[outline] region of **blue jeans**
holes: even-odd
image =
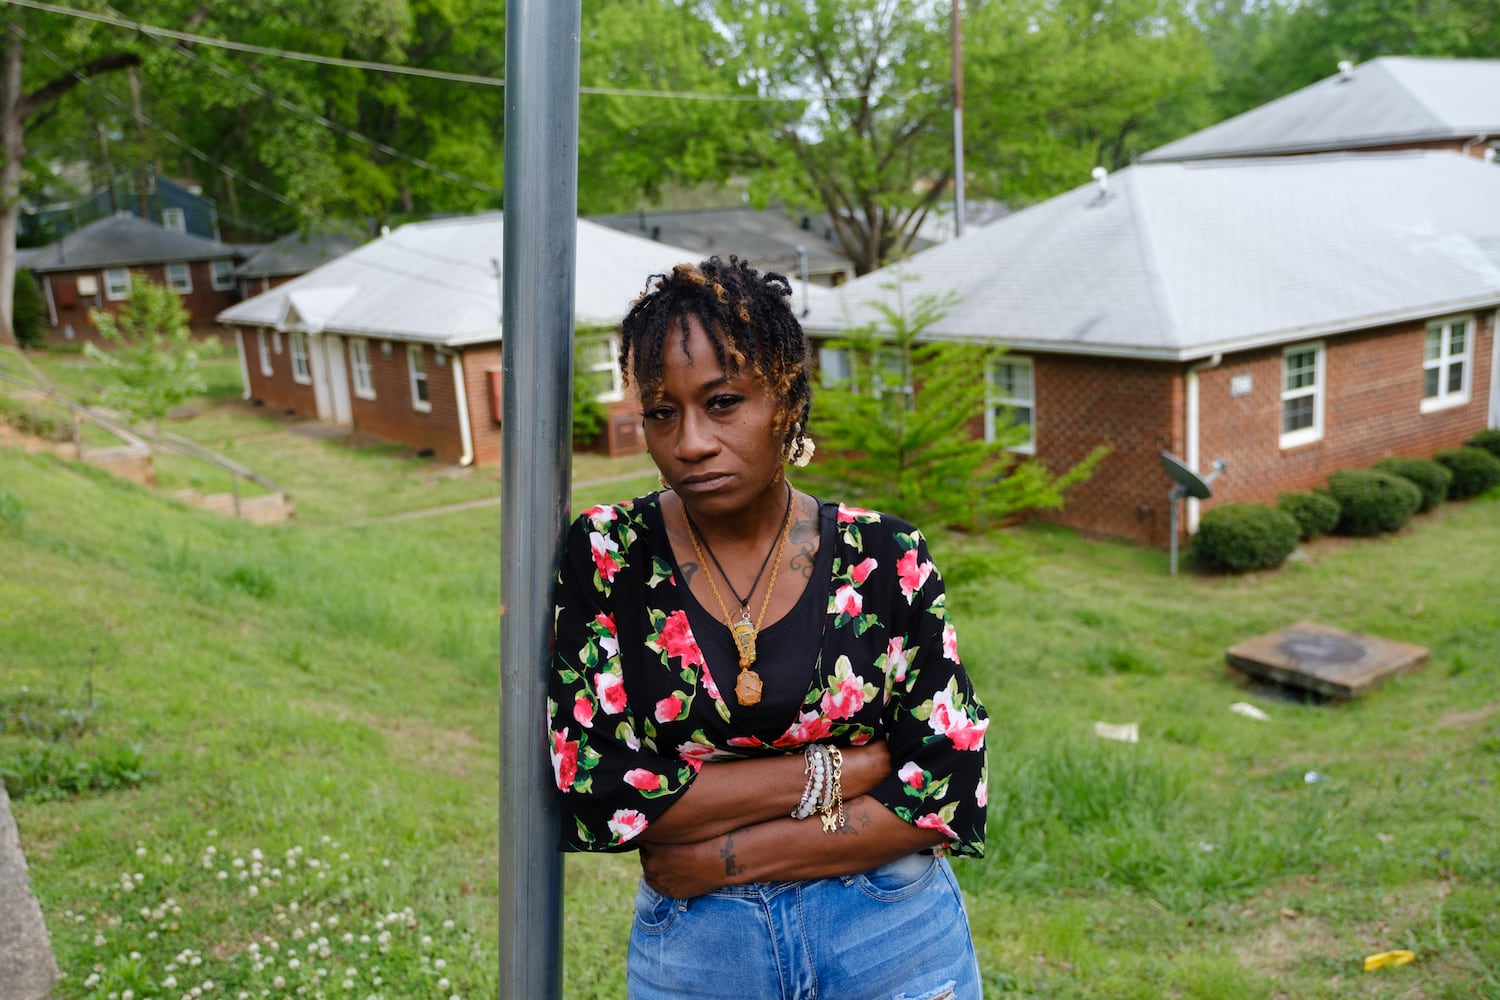
[[[628,963],[628,1000],[980,1000],[983,988],[960,890],[946,859],[914,855],[857,875],[801,881],[753,883],[726,887],[689,900],[664,897],[641,881],[636,900]]]

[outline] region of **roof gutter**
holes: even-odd
[[[450,368],[453,372],[455,392],[458,408],[460,434],[463,450],[458,464],[467,467],[474,462],[471,422],[463,366],[463,352],[454,352],[451,356]]]
[[[1210,359],[1188,366],[1184,375],[1185,399],[1185,446],[1187,467],[1194,472],[1198,472],[1200,457],[1200,396],[1199,373],[1219,366],[1222,361],[1222,352],[1215,352]],[[1195,533],[1198,526],[1200,513],[1200,500],[1189,497],[1187,503],[1187,513],[1186,526],[1189,534]]]
[[[1470,151],[1474,146],[1488,141],[1490,137],[1488,133],[1480,133],[1473,138],[1465,142],[1461,148],[1461,153],[1466,157],[1470,155]]]

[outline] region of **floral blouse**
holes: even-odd
[[[855,746],[885,738],[895,770],[869,794],[904,821],[943,833],[949,853],[983,856],[987,777],[984,737],[989,721],[959,660],[956,636],[947,614],[942,583],[921,533],[903,520],[839,504],[820,651],[801,708],[779,733],[748,729],[715,684],[687,618],[685,586],[675,578],[669,542],[661,528],[659,495],[653,495],[585,511],[570,527],[556,583],[555,650],[549,681],[550,754],[555,782],[563,797],[562,848],[577,851],[623,851],[688,788],[704,762],[798,753],[809,743]]]

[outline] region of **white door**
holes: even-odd
[[[345,359],[345,347],[343,337],[325,336],[321,337],[327,362],[325,366],[328,394],[331,405],[331,420],[339,426],[352,426],[352,413],[349,382]]]

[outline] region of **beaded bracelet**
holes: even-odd
[[[807,746],[805,753],[805,772],[808,777],[799,803],[790,814],[792,818],[800,820],[808,818],[822,806],[824,789],[828,782],[830,765],[827,748],[817,744]]]

